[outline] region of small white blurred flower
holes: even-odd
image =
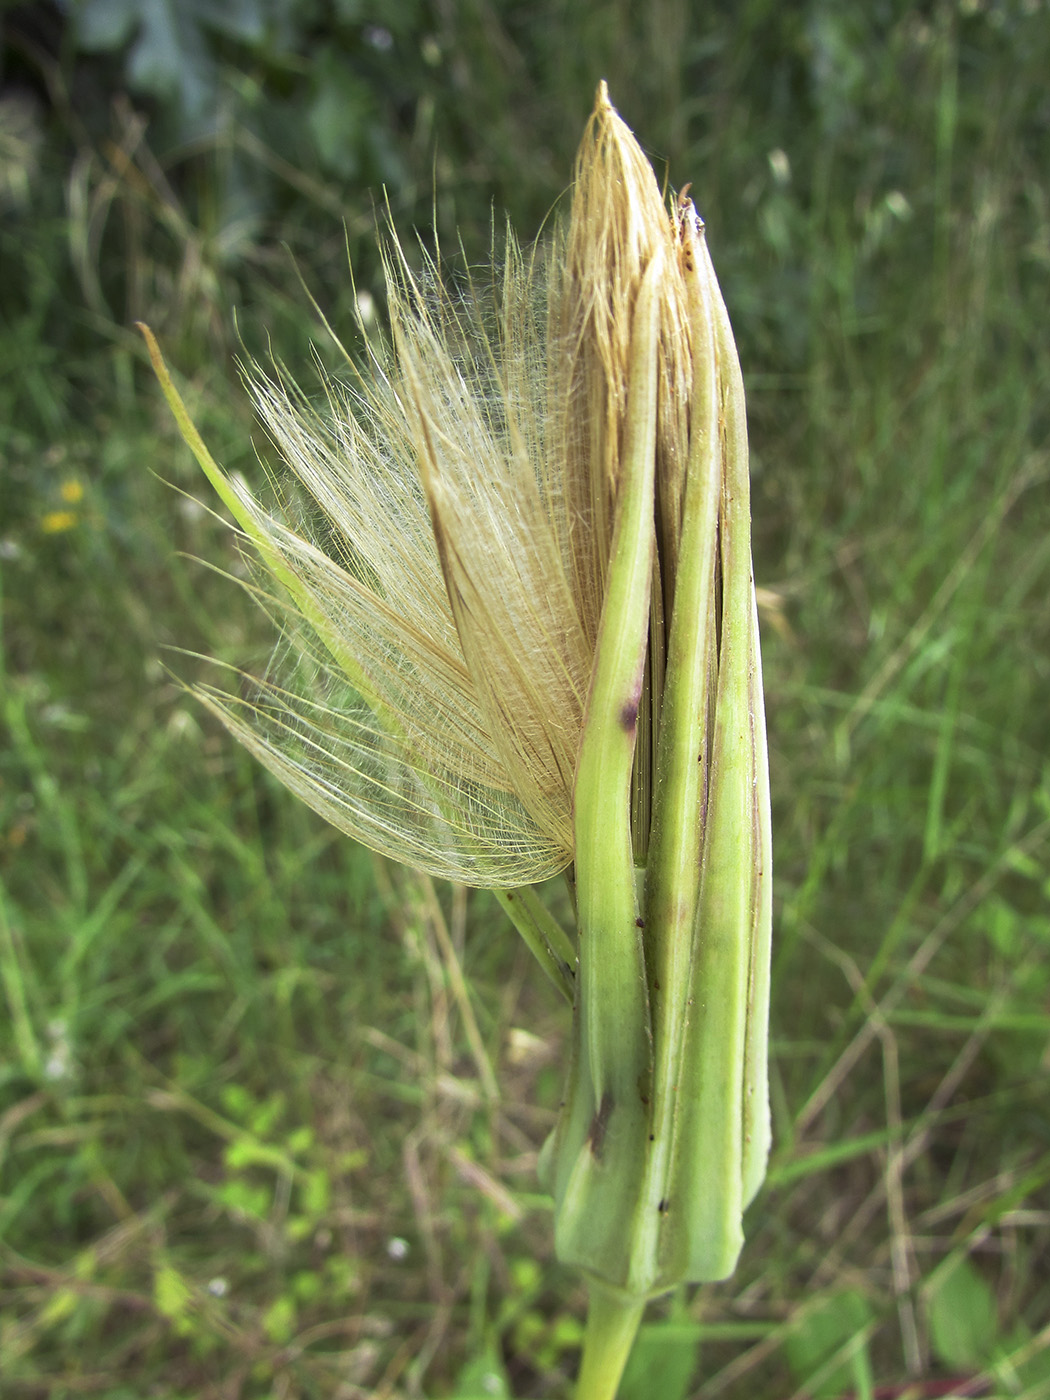
[[[374,296],[366,289],[362,289],[356,292],[356,311],[358,319],[363,327],[367,327],[375,321],[376,312]]]
[[[44,1067],[44,1077],[51,1082],[56,1082],[68,1078],[71,1070],[68,1047],[62,1047],[52,1052],[46,1061]]]
[[[183,519],[192,524],[202,520],[208,512],[203,503],[193,497],[184,495],[179,498],[176,508]]]
[[[168,719],[166,727],[170,736],[175,739],[189,738],[196,739],[200,737],[202,731],[196,717],[185,708],[179,707],[172,712]]]
[[[55,1083],[69,1079],[75,1071],[72,1050],[68,1036],[68,1022],[63,1018],[53,1018],[46,1026],[46,1033],[50,1043],[50,1051],[44,1063],[43,1070],[44,1077],[50,1082]]]
[[[767,157],[771,173],[776,184],[781,187],[787,186],[791,179],[791,169],[789,157],[782,148],[775,148],[769,152]]]
[[[0,206],[21,209],[28,205],[40,165],[40,152],[45,138],[37,103],[24,93],[14,93],[0,100]]]

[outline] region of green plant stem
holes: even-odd
[[[614,1400],[629,1355],[644,1311],[646,1300],[614,1292],[592,1282],[580,1372],[577,1383],[575,1400]]]
[[[494,895],[551,981],[572,1006],[573,1001],[576,953],[569,937],[549,912],[531,887],[523,887],[515,889],[495,889]]]

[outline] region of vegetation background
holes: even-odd
[[[339,329],[353,328],[348,248],[364,313],[384,316],[374,236],[377,209],[481,263],[504,213],[531,238],[560,198],[599,77],[670,183],[692,182],[739,339],[752,423],[756,574],[763,589],[776,855],[773,1160],[736,1279],[655,1305],[624,1386],[624,1397],[1050,1396],[1050,506],[1050,6],[1043,0],[628,2],[624,0],[70,0],[0,7],[0,579],[3,591],[0,804],[0,1391],[6,1397],[215,1400],[569,1396],[583,1294],[552,1258],[548,1207],[535,1182],[536,1153],[556,1109],[568,1020],[491,900],[389,868],[321,825],[252,763],[178,687],[200,664],[167,645],[251,664],[266,656],[269,628],[239,589],[193,556],[237,574],[238,555],[166,415],[131,322],[152,323],[217,456],[231,468],[258,471],[235,354],[268,345],[306,380],[318,326],[298,274]]]

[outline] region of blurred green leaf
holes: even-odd
[[[81,0],[73,8],[72,13],[76,36],[81,46],[87,51],[108,51],[118,48],[130,38],[141,18],[142,8],[141,0]]]
[[[872,1312],[866,1297],[854,1291],[844,1291],[834,1295],[805,1315],[785,1339],[785,1352],[792,1371],[802,1387],[811,1393],[815,1400],[829,1400],[850,1389],[870,1395],[872,1387],[872,1374],[865,1333],[872,1319]],[[837,1352],[852,1349],[840,1362],[830,1365]]]
[[[192,1291],[179,1271],[170,1265],[164,1264],[157,1269],[154,1278],[154,1304],[160,1314],[171,1321],[177,1322],[185,1317],[192,1303]]]
[[[651,1400],[658,1396],[663,1400],[683,1400],[688,1393],[699,1362],[701,1327],[687,1322],[666,1321],[642,1326],[630,1355],[620,1387],[619,1400]]]
[[[322,50],[317,59],[314,94],[308,110],[307,121],[323,166],[331,172],[347,179],[354,177],[360,171],[362,147],[367,133],[369,110],[367,89],[332,48]]]
[[[508,1400],[512,1393],[502,1361],[495,1350],[491,1349],[481,1356],[473,1359],[465,1365],[458,1378],[451,1400]]]
[[[996,1303],[992,1290],[968,1257],[963,1256],[956,1260],[948,1260],[932,1277],[928,1286],[928,1306],[931,1344],[936,1355],[947,1367],[964,1369],[984,1364],[991,1354],[998,1328]]]
[[[288,1295],[280,1295],[263,1314],[262,1323],[265,1333],[270,1340],[279,1344],[286,1343],[295,1332],[297,1323],[297,1311],[294,1299]]]

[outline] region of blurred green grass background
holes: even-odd
[[[0,665],[0,1395],[131,1400],[569,1396],[584,1298],[555,1260],[534,1161],[558,1102],[567,1018],[489,896],[440,887],[378,862],[326,828],[258,769],[179,689],[199,664],[168,645],[251,664],[266,657],[268,629],[238,589],[194,558],[237,572],[239,559],[164,411],[131,322],[153,324],[220,461],[253,472],[252,424],[235,374],[238,335],[302,368],[320,334],[299,274],[339,329],[350,328],[355,284],[384,313],[373,231],[378,209],[482,263],[504,212],[531,238],[562,194],[599,77],[670,183],[691,181],[737,332],[748,391],[771,747],[775,839],[774,1156],[736,1279],[653,1306],[623,1397],[1050,1396],[1050,503],[1050,9],[1045,0],[882,0],[877,4],[589,0],[237,0],[86,0],[0,8]]]

